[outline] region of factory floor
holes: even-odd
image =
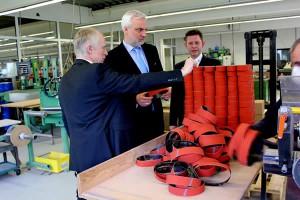
[[[28,160],[28,155],[27,146],[18,148],[19,158],[22,164],[21,169],[21,173],[18,177],[15,172],[12,171],[7,174],[1,175],[0,176],[1,199],[10,200],[71,200],[76,199],[75,193],[76,189],[76,179],[73,172],[70,171],[58,173],[53,173],[43,172],[35,168],[31,168],[29,171],[26,167],[26,163]],[[54,143],[53,145],[50,138],[40,137],[33,143],[33,147],[35,156],[41,156],[46,154],[51,151],[58,152],[62,152],[62,148],[60,134],[60,129],[54,129]],[[8,161],[15,163],[15,160],[10,152],[8,152]],[[1,154],[0,162],[3,162],[3,158]]]

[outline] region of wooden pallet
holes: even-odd
[[[285,176],[282,176],[274,174],[266,174],[267,179],[266,192],[268,196],[270,195],[272,200],[285,200],[285,194],[287,179]],[[246,198],[250,198],[252,192],[261,192],[261,171],[254,180],[245,195]]]

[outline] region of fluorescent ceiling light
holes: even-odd
[[[147,33],[164,32],[169,31],[180,30],[191,29],[198,28],[209,27],[213,27],[227,25],[241,24],[246,23],[262,22],[269,21],[280,20],[289,19],[300,18],[300,15],[296,15],[294,16],[277,17],[269,18],[260,19],[246,20],[240,21],[226,22],[211,24],[206,24],[197,26],[197,25],[182,27],[174,28],[164,29],[149,31],[147,31]]]
[[[182,14],[187,14],[197,12],[201,12],[205,11],[216,10],[230,8],[246,6],[261,4],[269,3],[274,2],[281,1],[283,0],[264,0],[262,1],[249,2],[243,3],[230,4],[228,5],[218,6],[205,8],[195,9],[193,10],[181,11],[169,13],[160,14],[154,15],[147,17],[148,19],[152,18],[161,17],[177,15]]]
[[[0,13],[0,16],[5,15],[7,15],[13,13],[22,11],[35,8],[44,6],[60,2],[64,1],[66,0],[48,0],[46,1],[32,5],[26,6],[20,8],[12,9],[14,10],[5,11]]]
[[[16,42],[12,42],[12,43],[1,44],[0,47],[5,46],[16,45]],[[29,40],[27,41],[21,41],[20,44],[29,43],[27,42],[32,42],[35,40]]]
[[[35,48],[39,47],[50,46],[54,46],[58,44],[56,43],[50,43],[46,44],[42,44],[36,45],[31,46],[21,47],[22,50]],[[0,50],[0,52],[12,51],[16,51],[18,49],[14,48],[12,49],[8,49]]]
[[[27,36],[21,36],[24,37],[29,37],[42,35],[55,33],[53,32],[55,31],[50,31],[48,32],[37,33],[35,34],[31,34]]]
[[[187,14],[196,12],[200,12],[214,10],[230,8],[245,6],[247,6],[261,4],[276,2],[281,1],[283,0],[260,0],[262,1],[247,2],[243,3],[239,3],[227,4],[219,6],[214,6],[203,8],[189,10],[183,11],[179,11],[167,13],[152,15],[147,16],[147,19],[170,16],[183,14]],[[114,24],[119,23],[122,21],[120,20],[113,20],[115,21],[110,21],[106,22],[93,24],[78,26],[75,29],[85,28],[90,27],[101,26]]]

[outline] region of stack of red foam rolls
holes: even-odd
[[[243,123],[253,124],[255,121],[255,108],[254,99],[255,101],[254,92],[254,86],[253,82],[254,82],[253,78],[252,65],[240,65],[242,66],[237,66],[238,89],[239,93],[239,112],[240,122]]]
[[[215,81],[216,89],[215,87],[216,92],[215,99],[215,114],[218,119],[218,126],[221,127],[225,126],[227,125],[228,107],[228,96],[227,77],[226,66],[216,66],[215,77]]]

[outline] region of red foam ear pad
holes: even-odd
[[[250,128],[252,126],[249,124],[241,123],[238,127],[235,133],[232,137],[229,143],[228,148],[228,155],[231,157],[236,156],[241,164],[244,165],[248,166],[249,164],[248,159],[250,150],[253,143],[259,134],[259,132]]]

